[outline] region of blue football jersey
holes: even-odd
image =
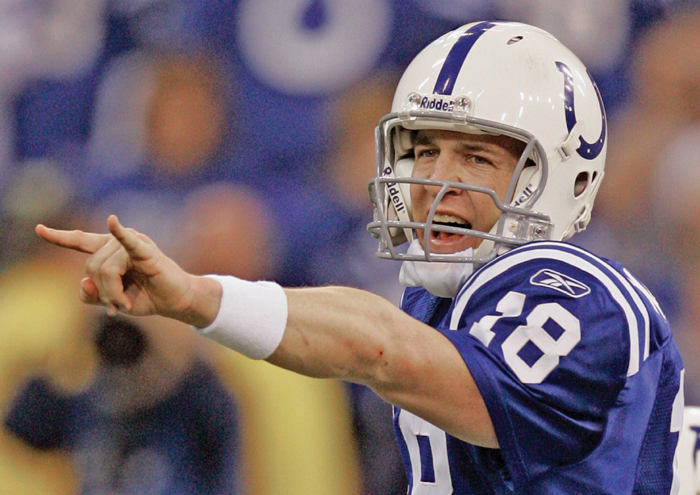
[[[683,416],[682,362],[666,319],[651,293],[619,263],[599,258],[576,246],[557,242],[536,242],[514,249],[477,270],[463,285],[454,300],[437,298],[421,288],[407,288],[401,308],[444,334],[460,352],[485,400],[501,449],[480,448],[457,439],[405,410],[394,409],[394,424],[412,495],[487,494],[669,494],[678,488],[674,473],[674,455]]]

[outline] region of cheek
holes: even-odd
[[[433,167],[431,162],[424,159],[416,159],[413,166],[412,173],[412,177],[421,178],[430,178],[433,172]]]
[[[496,223],[500,216],[501,212],[490,200],[489,202],[487,215],[487,223],[488,231]]]
[[[424,220],[427,216],[426,199],[425,189],[419,185],[415,184],[411,184],[410,189],[410,195],[412,215],[415,221],[419,221]]]
[[[505,196],[512,177],[512,172],[508,172],[503,174],[498,181],[499,187],[495,188],[494,189],[502,202],[505,200]]]
[[[499,219],[501,212],[497,207],[491,197],[485,194],[472,194],[471,197],[472,203],[475,210],[477,212],[476,219],[474,226],[476,230],[488,232]]]
[[[482,176],[480,181],[473,181],[473,182],[493,190],[501,201],[504,202],[505,197],[512,175],[512,171],[499,170],[497,171],[492,171],[487,175]],[[488,204],[494,208],[496,208],[494,202],[488,196]]]

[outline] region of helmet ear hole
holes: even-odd
[[[575,182],[574,189],[574,197],[577,198],[581,196],[586,190],[589,183],[589,172],[582,172],[577,175]]]

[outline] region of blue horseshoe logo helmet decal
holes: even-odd
[[[606,135],[606,116],[600,92],[589,71],[587,72],[592,82],[599,102],[602,119],[602,127],[600,137],[592,143],[588,143],[582,136],[579,137],[580,145],[576,152],[583,158],[590,160],[597,158],[600,154],[604,146]],[[576,118],[574,102],[574,89],[573,76],[568,66],[561,62],[556,62],[557,69],[564,75],[565,81],[564,88],[566,125],[570,133],[577,121]]]

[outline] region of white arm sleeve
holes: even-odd
[[[273,282],[251,282],[231,276],[207,275],[219,282],[222,287],[222,295],[220,307],[215,320],[208,326],[201,329],[194,327],[195,331],[204,336],[253,359],[265,359],[275,351],[281,342],[287,322],[288,308],[287,297],[281,286]]]

